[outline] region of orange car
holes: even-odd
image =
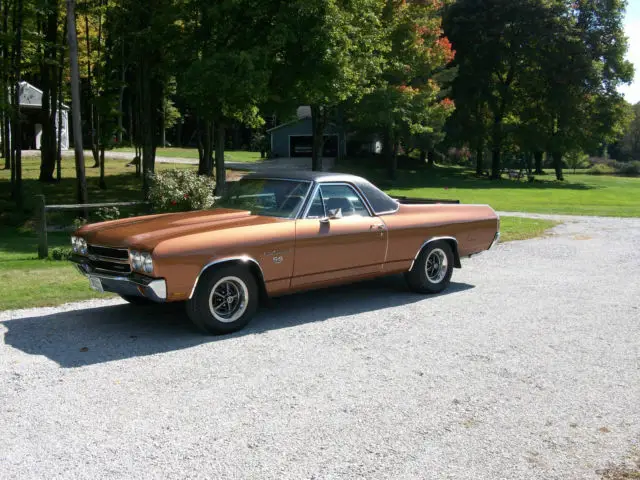
[[[113,292],[132,303],[186,301],[188,315],[197,326],[208,333],[228,333],[244,327],[255,312],[261,298],[404,272],[409,288],[419,293],[438,293],[449,285],[453,268],[461,268],[460,259],[490,249],[499,238],[499,218],[492,208],[482,205],[422,204],[410,199],[394,200],[363,178],[345,174],[310,172],[285,172],[276,174],[251,174],[229,187],[228,193],[217,202],[218,208],[206,211],[150,215],[91,224],[80,228],[72,238],[73,254],[71,259],[95,290]]]

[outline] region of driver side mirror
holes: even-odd
[[[341,207],[336,209],[327,210],[328,216],[320,220],[322,224],[323,223],[328,223],[330,220],[343,218],[342,211]]]

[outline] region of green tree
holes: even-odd
[[[213,166],[213,145],[215,144],[216,193],[221,193],[225,187],[225,165],[224,158],[226,129],[234,120],[253,126],[258,126],[263,122],[258,112],[258,104],[266,97],[271,65],[271,52],[267,40],[267,36],[273,17],[274,5],[254,0],[232,0],[214,3],[204,0],[193,0],[187,4],[185,23],[188,34],[184,39],[193,55],[186,58],[179,69],[182,73],[178,77],[178,90],[198,116],[199,127],[200,174],[212,175]]]
[[[453,102],[444,95],[439,77],[454,55],[449,42],[442,32],[440,10],[436,3],[428,2],[387,0],[381,18],[383,68],[375,80],[373,87],[354,108],[356,123],[366,129],[378,132],[382,135],[384,152],[390,178],[395,178],[397,166],[397,153],[400,143],[410,144],[420,149],[423,160],[443,138],[442,132],[445,120],[453,109]]]
[[[371,89],[373,80],[380,74],[383,62],[384,34],[379,20],[385,3],[381,0],[294,0],[281,3],[271,28],[270,41],[274,51],[274,62],[271,89],[272,97],[285,106],[310,105],[312,117],[312,168],[319,171],[322,166],[323,135],[327,122],[338,105],[347,100],[358,100]]]
[[[540,47],[541,66],[540,75],[544,93],[544,104],[539,113],[546,128],[544,135],[548,142],[547,149],[551,154],[557,179],[562,181],[562,159],[566,152],[579,149],[590,152],[602,144],[610,143],[622,135],[626,117],[626,104],[617,90],[620,84],[631,81],[633,74],[633,66],[623,58],[628,48],[622,25],[625,3],[621,0],[602,2],[581,0],[568,4],[561,0],[555,0],[549,8],[555,21]]]
[[[640,101],[631,107],[630,117],[630,121],[621,141],[623,153],[630,158],[635,160],[640,159]]]
[[[444,20],[445,33],[450,39],[456,52],[455,64],[459,71],[453,86],[454,101],[463,107],[458,118],[462,125],[470,125],[470,139],[477,151],[482,150],[485,131],[492,155],[491,178],[500,178],[502,164],[501,157],[508,137],[514,128],[518,84],[526,75],[528,67],[535,60],[540,39],[546,35],[546,12],[542,0],[524,0],[515,2],[511,0],[458,0],[447,9]],[[466,106],[469,99],[474,99]]]
[[[143,187],[144,195],[148,196],[150,178],[155,169],[155,154],[163,126],[163,103],[168,84],[174,73],[178,39],[184,27],[179,21],[182,5],[175,0],[156,0],[151,9],[147,3],[140,0],[122,0],[109,6],[109,20],[106,28],[113,44],[110,63],[112,71],[122,74],[118,69],[126,68],[126,81],[130,91],[133,105],[134,129],[133,137],[136,147],[141,147],[142,159]],[[117,94],[114,108],[119,112],[120,94]]]

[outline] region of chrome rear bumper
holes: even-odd
[[[97,270],[90,265],[85,257],[78,255],[72,255],[70,259],[75,264],[79,272],[90,280],[92,288],[100,290],[95,285],[99,285],[102,291],[115,293],[123,295],[144,297],[156,302],[165,302],[167,297],[166,281],[163,279],[157,279],[134,273],[124,274],[110,273]],[[94,283],[91,278],[99,281]]]
[[[500,237],[500,232],[498,231],[495,235],[493,240],[489,248],[490,249],[495,246],[498,242]]]

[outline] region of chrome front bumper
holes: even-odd
[[[76,266],[81,274],[87,277],[90,281],[91,287],[99,291],[110,292],[130,296],[140,296],[156,302],[165,302],[167,297],[166,281],[163,279],[156,279],[135,273],[123,274],[110,273],[97,270],[90,266],[85,257],[78,255],[73,255],[70,259]]]

